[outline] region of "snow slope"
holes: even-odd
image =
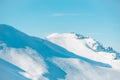
[[[57,33],[53,33],[55,34],[52,34],[46,37],[48,38],[45,38],[49,41],[50,41],[62,47],[63,47],[69,51],[74,53],[80,56],[86,57],[86,58],[100,62],[107,63],[105,64],[110,64],[113,68],[118,69],[120,69],[120,63],[119,56],[120,54],[115,51],[111,48],[110,47],[106,48],[102,47],[104,46],[92,38],[90,37],[85,37],[81,35],[74,33],[65,33],[61,34]]]
[[[11,80],[9,79],[14,80],[30,80],[24,77],[20,74],[18,73],[21,72],[25,72],[19,68],[18,67],[11,64],[1,59],[0,60],[0,80]]]
[[[9,62],[15,65],[25,71],[26,72],[18,72],[21,74],[30,79],[36,80],[40,79],[45,80],[48,80],[46,79],[42,76],[42,74],[47,72],[47,71],[46,67],[47,68],[44,62],[42,57],[40,55],[39,56],[37,52],[27,47],[25,48],[21,48],[15,49],[17,48],[13,48],[7,47],[4,43],[3,50],[0,50],[0,58]]]
[[[118,63],[119,65],[118,59],[114,57],[111,56],[113,55],[110,55],[106,57],[104,56],[109,52],[104,51],[105,54],[101,55],[101,52],[96,50],[94,47],[94,51],[90,45],[87,45],[86,41],[88,37],[85,37],[81,35],[77,35],[77,36],[69,34],[68,33],[64,35],[59,34],[59,37],[54,34],[46,38],[48,39],[41,39],[36,37],[30,36],[8,25],[5,25],[1,24],[0,27],[0,79],[5,80],[9,80],[11,76],[13,80],[29,80],[27,79],[34,80],[114,80],[119,80],[120,76],[119,77],[120,71],[115,69],[110,67],[113,67],[113,65],[111,62],[109,64],[109,59],[113,61],[113,62],[115,66],[119,68]],[[78,47],[83,48],[80,50],[83,50],[83,53],[79,51]],[[109,49],[111,50],[111,54],[113,54],[114,50]],[[86,40],[80,40],[80,43],[78,39],[82,39],[84,38]],[[81,44],[79,46],[73,44],[79,44],[77,43]],[[65,46],[69,46],[70,49],[66,49],[68,48]],[[54,40],[54,43],[51,42]],[[84,52],[89,52],[87,53],[83,54],[85,53]],[[76,52],[73,51],[75,50]],[[92,75],[90,74],[93,73]]]
[[[83,61],[73,58],[55,58],[51,60],[56,64],[62,68],[60,69],[63,69],[67,74],[65,78],[65,80],[119,80],[120,76],[120,71],[115,70],[111,68],[102,67],[94,66],[91,65]]]

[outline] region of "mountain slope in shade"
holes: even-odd
[[[66,47],[56,44],[52,43],[52,38],[56,36],[52,35],[53,36],[46,39],[42,39],[35,37],[30,36],[10,26],[1,24],[3,25],[0,25],[0,61],[3,60],[1,64],[0,65],[0,76],[1,74],[0,79],[4,79],[9,78],[9,73],[10,73],[14,80],[28,80],[26,79],[35,80],[102,80],[100,79],[105,80],[119,80],[120,76],[119,77],[120,71],[113,68],[113,64],[108,63],[106,58],[97,57],[96,51],[99,55],[100,54],[95,48],[95,50],[89,45],[85,45],[87,44],[83,41],[80,43],[82,44],[81,48],[87,51],[91,54],[95,53],[95,55],[91,55],[86,54],[86,56],[80,54],[73,51],[68,50]],[[70,44],[72,50],[72,47],[74,51],[76,45],[73,45],[74,43],[78,43],[70,40],[73,39],[74,35],[71,39],[71,35],[67,35],[68,39],[64,41],[68,42],[71,41],[72,45]],[[65,44],[63,40],[61,39],[66,39],[66,35],[62,35],[62,37],[56,38],[59,43],[63,44],[68,45],[67,43]],[[113,58],[112,55],[109,55],[110,59],[114,59],[116,60],[116,64],[114,60],[113,60],[117,67],[118,66],[119,67],[117,62],[119,61],[116,59],[115,58],[116,54]],[[7,63],[9,63],[9,65],[15,66],[15,67],[11,67],[6,65],[3,65]],[[81,36],[79,34],[79,38],[85,38],[87,39],[87,37]],[[21,70],[17,71],[15,71],[13,70],[17,68]],[[6,67],[5,68],[3,72],[1,68],[3,68],[2,66]],[[113,54],[114,50],[110,50],[112,51],[111,54]],[[103,60],[104,58],[106,62],[101,61]],[[16,73],[19,76],[17,77],[16,78]],[[91,73],[95,74],[93,75],[89,74]],[[50,39],[51,37],[51,41],[50,43]],[[2,73],[5,72],[5,74]],[[4,76],[6,75],[6,78]],[[103,56],[105,55],[100,55]]]
[[[9,79],[14,80],[30,80],[24,77],[20,74],[18,73],[21,72],[25,72],[19,68],[18,67],[11,64],[1,59],[0,60],[0,80],[11,80]]]

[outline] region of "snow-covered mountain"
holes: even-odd
[[[73,33],[69,33],[59,34],[57,33],[49,35],[46,39],[37,38],[37,37],[30,36],[8,25],[1,24],[0,27],[0,80],[51,80],[119,80],[120,78],[119,73],[120,75],[120,66],[119,53],[112,49],[111,47],[105,48],[98,42],[93,39],[89,37],[85,37],[81,35]]]
[[[82,35],[77,34],[72,32],[73,33],[65,33],[61,34],[57,33],[54,33],[48,36],[47,35],[47,40],[48,40],[62,47],[63,47],[69,51],[74,53],[80,56],[85,57],[89,59],[94,60],[100,62],[106,63],[111,65],[112,67],[116,69],[120,69],[120,53],[117,52],[110,47],[105,48],[103,45],[94,39],[90,37],[86,37]]]

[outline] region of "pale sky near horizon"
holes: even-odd
[[[7,24],[12,26],[30,35],[38,36],[39,37],[43,37],[49,34],[57,32],[59,33],[70,32],[74,32],[82,34],[87,36],[91,36],[97,40],[103,43],[104,45],[111,46],[116,50],[120,52],[120,0],[0,0],[0,24]]]

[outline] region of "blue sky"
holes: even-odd
[[[120,51],[120,6],[120,0],[0,0],[0,24],[7,24],[12,26],[28,34],[40,37],[43,37],[49,34],[56,32],[60,33],[69,32],[73,32],[80,33],[80,34],[92,36],[92,37],[106,45],[112,46],[114,48],[119,51]]]

